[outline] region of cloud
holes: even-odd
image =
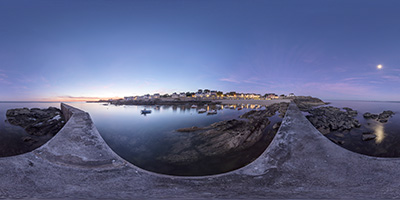
[[[75,96],[66,95],[62,96],[58,96],[54,98],[49,98],[45,100],[58,101],[94,101],[102,99],[110,99],[110,97],[104,97],[102,98],[98,97],[82,96]]]
[[[233,78],[222,78],[218,80],[228,82],[237,83],[241,83],[241,82]]]
[[[373,88],[363,85],[361,85],[349,83],[324,83],[310,82],[312,83],[307,83],[302,86],[308,88],[309,93],[310,92],[315,92],[327,94],[331,94],[332,93],[346,95],[355,96],[353,95],[360,96],[358,95],[363,96],[366,94],[371,93],[372,89]]]
[[[381,77],[383,78],[390,81],[400,81],[400,77],[398,76],[388,75],[383,76]]]

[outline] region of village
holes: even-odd
[[[123,101],[144,101],[149,100],[147,101],[158,99],[166,101],[177,100],[184,100],[188,101],[195,100],[266,100],[283,99],[289,97],[295,97],[294,93],[290,93],[287,95],[282,94],[278,95],[274,93],[267,93],[263,95],[259,94],[251,93],[238,93],[234,91],[224,93],[221,91],[212,90],[204,89],[204,90],[200,89],[196,92],[181,92],[179,93],[175,92],[171,94],[166,94],[160,95],[158,92],[152,95],[148,94],[140,96],[128,96],[124,97]]]

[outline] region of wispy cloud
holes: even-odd
[[[381,77],[383,78],[390,81],[400,81],[400,77],[398,76],[390,75],[386,75]]]
[[[307,83],[302,87],[305,87],[309,89],[309,91],[328,94],[328,93],[332,93],[346,95],[364,95],[370,93],[372,90],[372,88],[368,86],[356,84],[348,83],[322,83],[310,82],[312,83]]]
[[[63,96],[59,96],[51,98],[46,98],[41,100],[50,101],[94,101],[102,99],[109,99],[113,97],[105,97],[99,98],[101,97],[82,96],[75,96],[65,95]],[[113,98],[117,98],[119,97],[115,97]]]
[[[240,81],[233,78],[222,78],[218,80],[228,82],[237,83],[242,83]]]

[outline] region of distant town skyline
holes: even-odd
[[[215,90],[262,94],[266,93],[308,95],[324,99],[400,101],[400,38],[400,1],[394,0],[377,1],[373,0],[252,0],[206,0],[202,1],[180,0],[118,1],[96,0],[42,0],[38,1],[24,0],[1,0],[0,8],[0,101],[53,101],[90,100],[159,93],[187,92],[206,88]]]

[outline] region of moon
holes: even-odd
[[[382,69],[383,67],[380,63],[378,66],[377,64],[377,69]]]

